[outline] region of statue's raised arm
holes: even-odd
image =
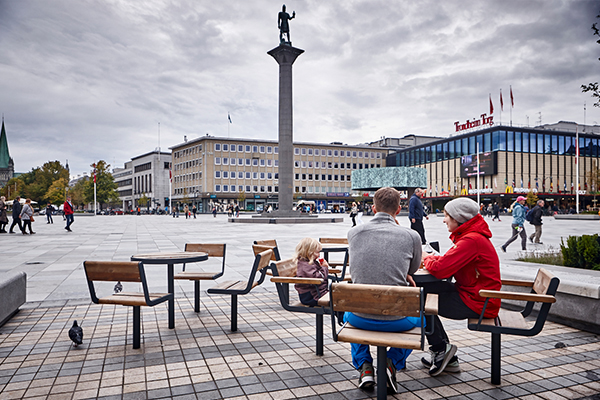
[[[285,3],[282,7],[282,11],[278,15],[278,27],[280,31],[280,44],[291,44],[289,29],[289,23],[288,21],[295,18],[295,12],[294,10],[291,17],[286,11]],[[283,34],[287,35],[286,36],[286,40],[284,40]]]

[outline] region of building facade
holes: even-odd
[[[5,129],[4,120],[2,120],[2,125],[0,133],[0,188],[4,187],[10,179],[12,179],[14,175],[14,162],[10,155],[8,145],[7,137]]]
[[[278,180],[279,149],[277,141],[224,138],[220,137],[204,136],[171,147],[173,169],[172,200],[180,204],[195,204],[201,212],[210,212],[214,206],[221,208],[226,204],[239,203],[243,209],[261,211],[269,206],[277,208],[279,187]],[[340,143],[323,144],[298,142],[294,144],[294,201],[303,200],[313,201],[324,208],[344,207],[351,198],[351,171],[359,169],[384,167],[387,150],[371,147],[367,145],[351,146]]]
[[[568,122],[559,123],[532,128],[526,127],[494,126],[441,139],[435,142],[403,149],[389,155],[386,160],[387,166],[406,166],[426,168],[428,178],[427,197],[441,205],[451,196],[465,195],[476,196],[478,191],[484,202],[498,201],[506,207],[518,194],[535,193],[542,199],[558,207],[570,207],[579,193],[583,207],[595,207],[595,197],[599,192],[597,179],[600,155],[600,126],[584,126]],[[479,187],[477,181],[477,153],[479,149]],[[576,162],[577,136],[579,141],[579,163]],[[579,169],[579,185],[577,179],[577,169]]]
[[[125,163],[123,168],[117,168],[113,169],[112,174],[115,181],[124,212],[139,208],[147,211],[156,210],[164,210],[169,203],[170,193],[170,189],[169,174],[171,166],[171,153],[165,152],[154,151],[133,158],[129,161]]]

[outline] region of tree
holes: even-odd
[[[600,191],[600,170],[597,166],[591,168],[587,176],[588,179],[590,183],[590,193],[595,194],[599,193]]]
[[[530,207],[531,209],[536,204],[538,200],[538,196],[532,191],[534,190],[530,190],[527,194],[527,197],[526,202]]]
[[[240,185],[240,187],[237,200],[238,200],[238,204],[240,205],[240,208],[242,208],[246,199],[245,191],[242,190]]]
[[[596,107],[600,107],[600,95],[598,82],[588,84],[586,85],[581,85],[582,92],[591,92],[592,97],[597,100],[593,105]],[[594,33],[592,34],[600,37],[600,31],[598,27],[597,28],[597,23],[594,23],[591,28]],[[600,44],[600,39],[595,42]],[[600,13],[596,18],[600,19]]]
[[[68,189],[68,194],[71,198],[73,205],[78,206],[82,206],[86,203],[85,199],[85,195],[84,193],[86,184],[89,179],[88,177],[83,177],[75,183],[76,184]]]
[[[7,200],[12,200],[18,195],[23,197],[23,193],[25,185],[25,183],[19,178],[12,177],[7,183],[4,187],[0,189],[0,195],[5,196]]]
[[[96,185],[96,199],[100,206],[100,210],[102,210],[102,205],[109,202],[118,201],[119,197],[117,190],[117,185],[114,181],[113,175],[109,173],[110,164],[108,164],[103,160],[101,160],[90,166],[95,169]],[[94,201],[94,184],[93,173],[92,178],[85,182],[84,191],[85,202],[89,203]]]
[[[66,199],[66,188],[69,182],[64,178],[60,178],[52,183],[46,194],[43,199],[47,200],[50,204],[62,204]]]
[[[149,202],[149,198],[144,194],[138,199],[138,203],[141,207],[145,207],[147,206]]]

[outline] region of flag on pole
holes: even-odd
[[[230,115],[228,112],[228,119],[229,123],[232,123],[232,121],[230,117]]]
[[[490,111],[490,115],[492,115],[494,110],[493,105],[491,98],[491,92],[489,95],[489,101]]]
[[[510,95],[511,103],[511,107],[514,108],[514,101],[512,89],[512,86],[510,86]]]
[[[500,88],[500,99],[501,111],[503,111],[503,102],[502,91]]]
[[[93,168],[93,180],[95,184],[96,182],[96,164],[94,164],[96,163],[92,164]]]
[[[495,177],[494,180],[494,188],[495,188],[499,187],[497,185],[497,181]]]

